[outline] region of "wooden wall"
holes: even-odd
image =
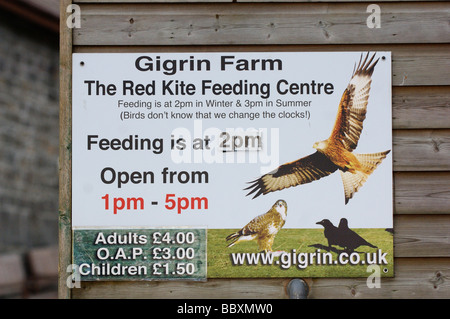
[[[310,287],[309,298],[450,298],[450,54],[450,3],[421,1],[376,1],[381,8],[381,28],[371,29],[366,26],[367,6],[372,2],[304,1],[287,2],[269,1],[208,1],[198,2],[194,0],[164,1],[76,0],[82,11],[81,29],[69,30],[66,25],[66,7],[73,1],[62,0],[61,13],[61,112],[60,193],[60,276],[59,293],[61,298],[287,298],[286,287],[290,279],[233,280],[216,279],[201,283],[189,282],[85,282],[80,289],[66,289],[66,266],[70,264],[71,214],[70,192],[71,94],[71,52],[123,52],[276,51],[392,51],[393,62],[393,120],[394,198],[394,230],[395,278],[383,278],[379,289],[366,287],[366,278],[348,279],[305,278]]]

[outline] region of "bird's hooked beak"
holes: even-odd
[[[322,221],[316,222],[316,224],[323,225],[323,219]]]
[[[328,142],[327,144],[327,140],[325,140],[316,142],[313,144],[313,148],[319,151],[326,149]]]

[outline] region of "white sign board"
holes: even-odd
[[[204,241],[208,256],[207,277],[326,276],[358,276],[365,272],[369,261],[364,257],[348,267],[335,268],[347,263],[336,258],[342,254],[373,254],[388,276],[393,276],[392,235],[385,230],[392,228],[392,166],[391,57],[389,52],[291,53],[282,52],[226,53],[73,54],[73,202],[72,221],[74,230],[132,229],[137,238],[140,229],[206,229]],[[240,258],[270,254],[274,269],[268,272],[244,265]],[[346,240],[357,244],[363,236],[371,246],[345,243],[338,224],[344,217],[355,236]],[[299,266],[300,256],[331,258],[324,263],[312,260]],[[98,245],[109,245],[103,237],[95,237]],[[329,220],[336,228],[331,228],[324,220]]]

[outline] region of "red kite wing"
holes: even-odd
[[[245,189],[247,190],[252,189],[247,195],[255,193],[254,198],[258,197],[260,195],[290,187],[311,182],[329,175],[337,170],[337,166],[330,161],[326,156],[319,152],[315,152],[315,153],[292,162],[281,165],[275,170],[267,174],[252,182],[250,186]]]
[[[355,149],[358,143],[363,127],[363,122],[366,116],[368,100],[371,86],[371,78],[375,66],[379,59],[372,63],[375,53],[368,61],[368,53],[362,62],[362,55],[358,65],[354,71],[351,80],[343,94],[340,102],[335,124],[330,137],[330,142],[343,146],[346,150],[351,151]]]

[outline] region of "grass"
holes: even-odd
[[[319,253],[324,261],[323,253],[328,253],[327,249],[328,243],[323,234],[323,229],[282,229],[274,240],[273,251],[284,251],[290,253],[291,260],[290,267],[283,269],[280,265],[287,265],[287,257],[275,257],[273,265],[264,265],[260,263],[256,265],[233,265],[231,261],[231,253],[258,253],[259,249],[256,242],[243,242],[227,249],[225,237],[237,230],[227,229],[208,229],[208,236],[207,254],[208,262],[208,278],[247,278],[288,277],[367,277],[373,272],[368,272],[367,268],[368,264],[344,265],[334,264],[334,261],[338,259],[338,253],[343,252],[342,248],[334,246],[330,253],[332,257],[332,264],[317,264],[317,258],[306,264],[303,260],[296,257],[298,253]],[[387,253],[385,257],[387,264],[380,265],[381,270],[380,275],[384,277],[390,277],[394,276],[393,257],[393,236],[383,229],[353,229],[362,237],[379,248],[382,253]],[[372,253],[378,256],[378,249],[360,245],[353,256],[365,262],[366,253]],[[299,264],[308,265],[304,268],[297,267]],[[297,265],[293,264],[292,259],[298,260]]]

